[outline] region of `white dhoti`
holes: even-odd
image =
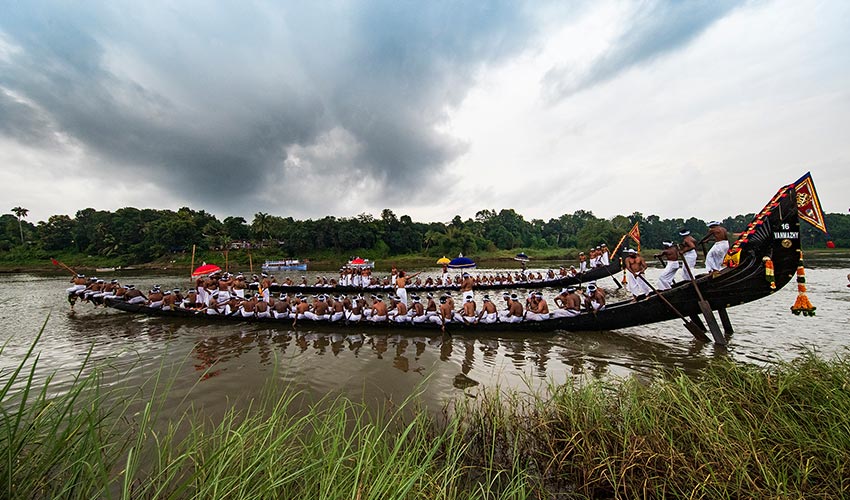
[[[665,268],[658,280],[657,288],[660,290],[666,290],[671,288],[676,275],[681,266],[678,260],[673,261],[667,261]]]
[[[162,304],[162,302],[160,299],[159,301],[155,301],[151,302],[148,306],[151,308],[161,308]]]
[[[525,320],[528,321],[541,321],[549,319],[549,315],[547,314],[543,314],[531,312],[527,312],[525,316]]]
[[[412,323],[424,323],[428,320],[428,316],[424,315],[418,316],[413,316],[411,319]]]
[[[267,310],[262,312],[257,312],[256,315],[259,318],[269,318],[272,316],[271,315],[270,311]]]
[[[692,272],[695,272],[696,267],[697,253],[695,249],[684,252],[683,257],[687,263],[690,268]],[[687,270],[685,270],[685,279],[691,279],[687,274]]]
[[[143,303],[145,302],[145,298],[141,296],[137,296],[132,298],[127,301],[128,304],[138,304]]]
[[[399,298],[399,301],[407,306],[408,305],[408,301],[407,292],[405,288],[397,288],[396,293],[396,294]]]
[[[483,314],[479,320],[480,323],[488,324],[497,322],[497,313],[495,312],[493,313],[487,313]]]
[[[501,322],[508,323],[517,323],[522,322],[523,318],[519,316],[508,315],[501,318],[500,319]]]
[[[243,308],[240,308],[239,311],[241,314],[241,316],[246,318],[249,317],[253,317],[254,315],[254,311],[247,311]]]
[[[66,291],[69,295],[76,294],[81,291],[86,289],[86,285],[84,284],[76,284],[78,285],[74,285],[66,290]]]
[[[267,303],[270,301],[270,292],[268,288],[262,290],[262,300]]]
[[[344,312],[340,311],[341,312],[336,312],[331,315],[330,318],[330,322],[334,322],[342,320],[344,316]]]
[[[234,289],[234,294],[241,299],[244,299],[245,297],[245,290],[243,289]]]
[[[706,256],[706,272],[718,271],[723,268],[723,260],[729,248],[729,243],[725,239],[714,243]]]
[[[651,290],[644,280],[639,277],[631,272],[632,271],[627,271],[626,275],[629,289],[633,295],[637,296],[650,294]]]
[[[373,315],[369,317],[369,320],[373,322],[383,322],[387,320],[387,316],[385,315]]]
[[[347,319],[349,320],[347,321],[357,322],[361,321],[361,320],[363,316],[362,314],[350,314]]]
[[[601,304],[595,301],[591,301],[590,303],[593,310],[598,311],[599,311],[605,308],[605,304]]]
[[[399,323],[406,323],[410,321],[410,317],[406,315],[396,315],[393,320],[394,322]]]

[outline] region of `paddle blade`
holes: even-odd
[[[695,339],[705,342],[709,342],[711,341],[708,336],[706,336],[704,332],[694,323],[684,320],[684,326],[691,332]]]
[[[726,340],[720,330],[720,328],[713,314],[711,307],[707,301],[701,299],[698,303],[702,313],[706,321],[708,327],[714,338],[715,343],[722,345],[726,345]]]

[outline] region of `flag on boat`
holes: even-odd
[[[817,229],[825,233],[827,237],[827,247],[831,248],[835,247],[827,230],[825,224],[825,220],[820,202],[810,172],[808,172],[794,183],[794,187],[796,191],[798,212],[798,216],[805,221],[809,223]]]
[[[631,230],[629,231],[628,236],[636,242],[637,246],[637,250],[640,251],[640,240],[641,238],[639,229],[638,222],[636,222]]]

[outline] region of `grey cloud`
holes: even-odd
[[[593,86],[610,80],[632,67],[661,57],[684,47],[714,23],[724,17],[742,2],[738,0],[716,0],[674,1],[654,0],[649,6],[638,9],[626,28],[608,50],[592,63],[586,71],[580,71],[566,65],[554,66],[544,77],[543,84],[550,99],[556,101]]]
[[[282,8],[230,6],[215,12],[142,9],[133,12],[104,6],[86,8],[61,4],[18,4],[15,11],[0,20],[0,29],[22,50],[0,65],[0,85],[23,95],[46,113],[51,122],[109,165],[103,174],[121,177],[139,175],[193,202],[239,213],[251,213],[266,197],[268,182],[298,187],[298,173],[286,168],[286,150],[294,145],[309,146],[330,130],[343,127],[360,146],[352,165],[341,165],[315,157],[313,166],[331,180],[345,168],[353,168],[377,187],[374,197],[390,202],[404,199],[398,194],[414,185],[427,186],[445,166],[465,150],[463,144],[436,129],[446,120],[446,111],[461,101],[478,66],[511,54],[532,34],[519,5],[512,2],[436,2],[412,3],[375,1],[331,7],[297,3]],[[43,140],[38,114],[0,99],[0,132],[24,143]],[[124,51],[135,56],[167,83],[159,87],[125,77],[107,62]],[[318,205],[323,201],[296,193],[293,198]],[[268,211],[286,209],[285,201]]]

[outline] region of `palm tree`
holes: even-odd
[[[22,218],[28,217],[28,209],[19,206],[14,208],[10,210],[17,216],[18,220],[21,239],[21,243],[24,244],[24,240],[22,228]]]
[[[268,213],[259,212],[255,214],[255,215],[251,225],[254,232],[255,236],[261,238],[261,245],[264,246],[264,241],[269,232],[269,225],[271,221],[270,217]]]

